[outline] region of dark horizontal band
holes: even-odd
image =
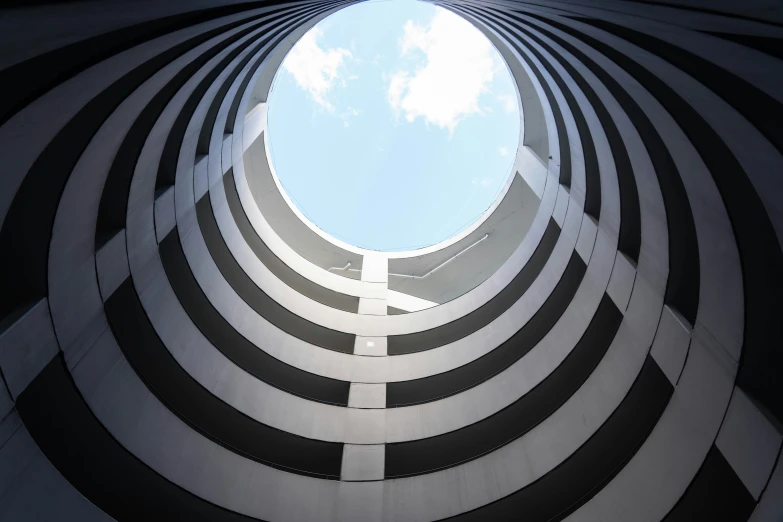
[[[574,297],[585,274],[586,265],[577,252],[573,252],[565,271],[550,295],[541,307],[525,325],[507,341],[478,359],[448,372],[414,380],[387,383],[387,407],[396,407],[432,401],[458,393],[487,380],[510,366],[531,350],[547,334],[560,318]]]
[[[515,24],[518,29],[549,52],[571,76],[584,94],[597,116],[606,135],[615,165],[620,196],[620,228],[618,236],[618,250],[637,263],[641,242],[641,221],[638,194],[633,170],[627,150],[617,127],[606,107],[590,84],[569,60],[538,36],[523,26]],[[610,78],[606,71],[599,67],[581,51],[561,38],[557,38],[550,32],[538,29],[556,42],[574,56],[604,83]],[[586,165],[593,176],[599,175],[597,158],[591,156],[589,164],[585,157]],[[580,135],[589,134],[589,128],[578,125]]]
[[[177,228],[174,228],[160,243],[159,249],[165,272],[180,303],[192,320],[212,345],[238,366],[257,378],[273,386],[299,396],[315,401],[347,406],[350,383],[320,376],[295,368],[270,355],[260,347],[253,344],[233,328],[209,301],[193,275],[183,252]]]
[[[744,338],[741,364],[737,379],[739,385],[779,419],[783,419],[783,352],[778,347],[783,345],[783,293],[778,289],[783,288],[783,252],[772,223],[756,190],[739,161],[713,128],[684,98],[653,73],[616,50],[581,33],[573,31],[574,35],[596,48],[620,65],[656,98],[684,131],[707,167],[719,191],[732,226],[740,259],[745,299]],[[764,133],[779,150],[783,142],[781,120],[776,118],[783,113],[783,106],[743,80],[712,64],[664,41],[612,23],[585,19],[581,20],[625,39],[681,68],[721,96]],[[670,303],[670,290],[680,284],[689,296],[685,301],[693,304],[684,310],[677,308],[694,325],[699,288],[697,239],[694,230],[690,231],[682,252],[673,252],[670,245],[670,271],[666,297]],[[687,208],[687,199],[674,206],[666,205],[670,237],[693,225],[681,213]],[[658,179],[665,200],[669,189],[682,183],[678,174],[675,180]],[[679,264],[696,264],[696,275],[680,273]]]
[[[278,278],[295,291],[315,301],[334,308],[353,313],[358,313],[359,298],[331,290],[309,280],[292,269],[272,252],[258,235],[249,220],[241,204],[235,183],[233,169],[229,169],[224,178],[224,184],[227,201],[234,220],[245,241],[262,263]]]
[[[499,293],[487,303],[470,313],[456,320],[436,328],[409,334],[388,336],[388,355],[399,355],[424,351],[453,342],[467,336],[492,322],[515,303],[523,295],[538,276],[549,258],[560,235],[560,228],[554,220],[550,219],[544,235],[530,259],[509,284]]]
[[[457,465],[489,453],[523,435],[542,422],[573,395],[587,379],[607,351],[617,332],[623,317],[608,295],[604,295],[596,313],[584,334],[572,351],[558,367],[539,384],[514,403],[488,418],[447,434],[408,442],[387,444],[385,476],[389,478],[426,473]]]
[[[52,139],[31,167],[18,190],[0,231],[0,250],[7,252],[16,252],[15,256],[0,256],[0,319],[12,314],[15,310],[46,296],[47,288],[47,262],[51,235],[58,203],[71,173],[85,148],[109,116],[130,94],[162,68],[195,47],[228,30],[264,16],[263,14],[229,23],[191,38],[158,54],[127,73],[87,103]],[[7,85],[27,85],[16,77]]]
[[[209,192],[196,203],[196,212],[199,226],[212,258],[225,279],[234,290],[251,308],[268,321],[288,334],[314,345],[342,353],[353,353],[356,335],[323,327],[301,317],[285,308],[263,292],[239,265],[228,248],[216,222],[211,206]]]
[[[131,281],[128,277],[105,303],[106,312],[120,347],[143,382],[168,408],[201,434],[241,455],[269,466],[296,473],[334,479],[339,479],[343,445],[300,437],[265,425],[247,416],[221,400],[190,376],[177,362],[161,341],[148,319]]]
[[[565,461],[528,486],[489,505],[449,519],[462,521],[517,521],[522,513],[526,522],[550,522],[562,520],[586,502],[622,469],[623,465],[633,456],[649,435],[672,394],[673,387],[653,359],[648,356],[634,384],[619,406],[593,436],[589,439]]]
[[[123,522],[135,522],[141,520],[186,520],[200,522],[249,522],[257,520],[214,505],[183,489],[160,475],[119,444],[96,418],[82,398],[71,378],[62,356],[58,355],[49,363],[17,399],[16,408],[32,438],[53,465],[82,495],[115,520]]]
[[[282,9],[277,12],[266,13],[260,22],[228,38],[212,47],[187,64],[156,93],[136,119],[123,140],[112,163],[103,191],[96,224],[96,250],[116,233],[125,227],[131,181],[140,154],[153,127],[173,97],[197,71],[222,50],[261,26],[277,22],[269,32],[274,33],[280,25],[279,21],[289,13],[291,9]],[[256,46],[255,51],[248,54],[249,59],[271,39],[272,35],[266,35]],[[237,49],[241,50],[255,42],[251,40]]]

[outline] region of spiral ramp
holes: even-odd
[[[5,50],[0,58],[0,372],[0,520],[387,521],[475,520],[574,521],[779,521],[783,515],[783,131],[783,15],[762,20],[754,1],[713,12],[687,2],[444,0],[434,2],[471,22],[493,42],[511,70],[522,105],[523,129],[513,174],[497,201],[475,225],[453,239],[421,251],[381,254],[343,245],[307,223],[282,195],[266,151],[266,97],[285,52],[310,28],[351,0],[216,2],[63,2],[7,10],[0,19]]]

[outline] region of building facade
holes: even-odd
[[[0,356],[0,520],[382,521],[487,520],[634,522],[680,521],[779,522],[783,517],[783,93],[783,8],[776,2],[642,2],[619,0],[436,0],[482,30],[510,67],[521,103],[522,131],[512,174],[494,205],[474,225],[443,243],[412,252],[374,253],[335,240],[301,215],[281,189],[266,149],[266,102],[276,71],[293,44],[320,20],[355,2],[343,0],[175,1],[165,2],[43,2],[4,11],[0,20]]]

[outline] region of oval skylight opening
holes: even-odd
[[[432,4],[408,0],[361,3],[341,10],[310,29],[289,52],[276,75],[268,101],[268,145],[270,161],[285,192],[296,207],[310,222],[335,238],[363,249],[386,251],[412,250],[438,244],[466,229],[484,214],[505,188],[512,170],[520,135],[520,111],[511,75],[501,56],[487,38],[465,19]]]

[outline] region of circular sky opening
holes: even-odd
[[[496,49],[478,29],[456,14],[431,4],[410,0],[393,0],[357,4],[341,10],[318,23],[299,40],[286,57],[277,74],[269,96],[267,141],[271,164],[288,198],[313,224],[339,240],[366,249],[384,251],[412,250],[436,244],[457,234],[480,218],[504,189],[511,173],[520,136],[520,110],[510,72]]]

